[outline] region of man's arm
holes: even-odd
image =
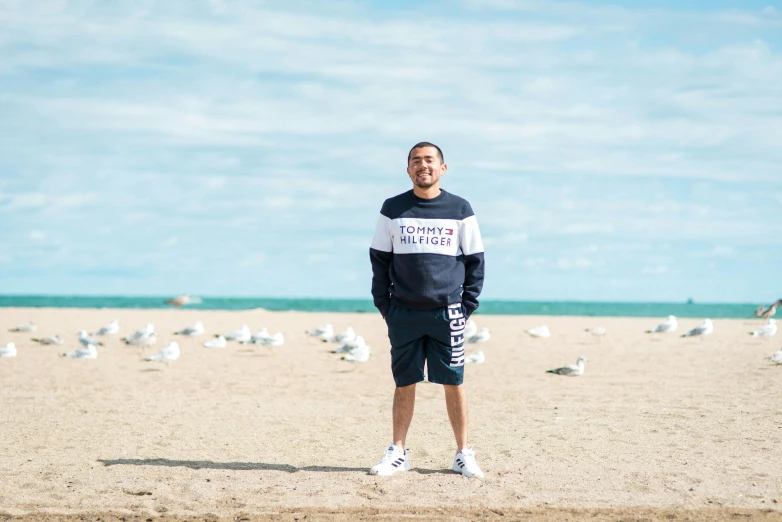
[[[460,237],[460,246],[464,256],[465,270],[465,280],[463,285],[462,302],[468,318],[479,306],[478,297],[481,292],[484,280],[484,273],[485,265],[483,244],[476,217],[472,215],[462,221],[462,233]]]
[[[389,271],[392,260],[393,252],[393,244],[389,229],[390,218],[384,215],[381,209],[381,214],[378,220],[374,237],[370,249],[370,258],[373,272],[371,292],[374,300],[374,304],[378,309],[384,319],[388,312],[390,305],[390,289],[391,283]]]

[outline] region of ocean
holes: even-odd
[[[543,315],[568,316],[653,317],[665,317],[671,314],[681,318],[752,318],[755,308],[760,304],[712,303],[634,303],[565,301],[560,302],[494,300],[482,300],[477,315]],[[220,310],[243,310],[261,308],[274,311],[343,312],[376,313],[371,300],[367,299],[272,298],[225,297],[201,297],[199,303],[187,305],[185,309]],[[0,295],[0,307],[106,308],[153,309],[170,308],[163,302],[170,297],[67,296],[16,295]]]

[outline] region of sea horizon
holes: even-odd
[[[476,315],[533,315],[615,317],[665,317],[669,315],[685,318],[754,318],[753,311],[760,303],[639,302],[559,300],[555,301],[496,299],[482,299]],[[258,297],[238,297],[198,296],[195,303],[189,304],[183,309],[206,310],[240,310],[263,309],[271,311],[336,312],[341,313],[377,313],[371,299],[346,298]],[[14,295],[0,295],[0,308],[39,308],[43,307],[60,308],[74,308],[159,309],[174,308],[164,302],[174,296],[127,296],[18,294]]]

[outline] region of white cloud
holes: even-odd
[[[46,233],[42,231],[38,230],[34,230],[30,232],[29,237],[34,241],[41,241],[46,239],[47,237]]]
[[[715,256],[720,257],[736,257],[738,254],[737,250],[731,246],[727,245],[719,245],[714,247],[711,253]]]
[[[576,258],[559,258],[556,263],[556,265],[560,270],[565,271],[590,269],[602,266],[606,263],[601,260],[595,261],[582,257]]]
[[[158,243],[177,247],[145,259],[158,262],[207,240],[219,240],[224,252],[203,255],[236,263],[280,262],[279,252],[255,258],[230,257],[253,237],[283,242],[296,230],[300,245],[310,245],[316,234],[340,232],[347,271],[365,260],[364,251],[381,199],[406,189],[403,156],[412,139],[430,139],[444,146],[451,169],[445,186],[473,202],[490,251],[508,267],[518,265],[517,251],[523,252],[522,265],[559,272],[597,269],[610,263],[619,282],[643,269],[656,270],[694,252],[703,257],[731,255],[725,248],[774,258],[782,244],[782,225],[769,218],[781,201],[782,67],[778,36],[782,22],[777,9],[698,12],[681,6],[670,10],[565,2],[486,0],[457,3],[443,14],[444,23],[426,31],[399,6],[376,16],[371,6],[234,2],[219,1],[150,3],[71,1],[9,2],[0,14],[0,114],[11,132],[1,161],[0,213],[17,241],[29,230],[46,230],[47,238],[79,238],[98,264],[125,259],[138,266],[151,224],[160,228]],[[302,246],[285,266],[293,270],[311,256],[328,256],[329,247],[316,252]],[[122,236],[111,253],[94,246],[96,234]],[[33,84],[29,71],[45,71],[53,77]],[[593,252],[611,252],[611,260],[593,261]],[[700,27],[697,47],[691,38],[693,26]]]
[[[644,275],[660,275],[664,274],[668,272],[668,267],[665,265],[655,265],[653,266],[646,266],[640,271]]]

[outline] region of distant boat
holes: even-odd
[[[686,304],[690,305],[694,304],[694,300],[692,298],[688,298]]]

